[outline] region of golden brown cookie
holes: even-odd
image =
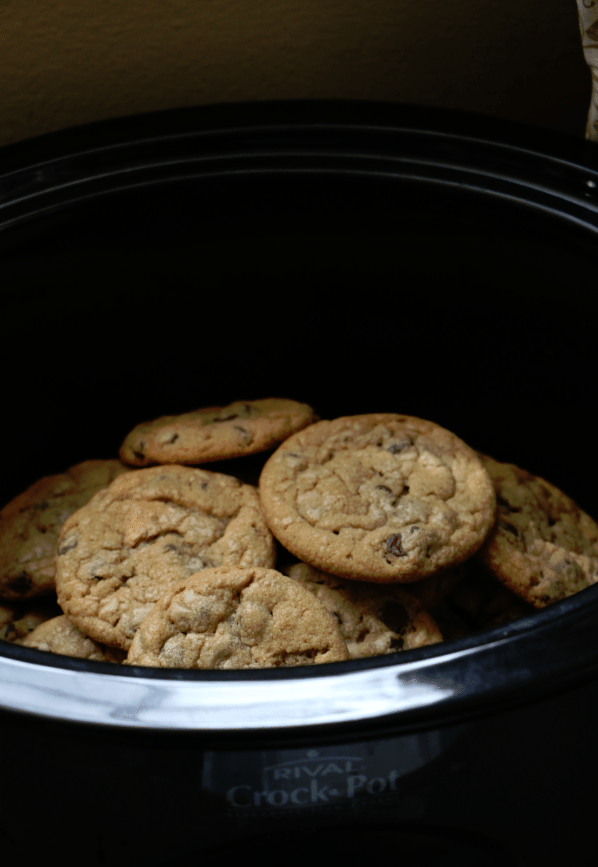
[[[127,664],[171,668],[202,669],[249,669],[309,665],[346,660],[348,652],[335,619],[307,589],[273,569],[221,567],[204,570],[168,591],[156,604],[138,628],[128,653]]]
[[[43,622],[19,642],[22,646],[29,647],[57,654],[92,660],[107,662],[122,663],[126,657],[126,652],[116,648],[111,648],[94,641],[82,633],[64,614]]]
[[[416,598],[401,586],[377,585],[345,579],[326,573],[301,562],[284,570],[287,575],[309,589],[338,621],[340,631],[346,643],[351,658],[362,658],[406,650],[437,643],[443,641],[443,636],[431,615],[424,610]]]
[[[519,597],[538,609],[560,600],[598,581],[598,524],[562,492],[550,483],[511,464],[497,462],[492,458],[480,455],[495,485],[497,497],[496,524],[476,557],[501,582]]]
[[[494,488],[477,454],[454,434],[431,422],[412,417],[393,414],[369,414],[321,421],[288,438],[266,462],[259,481],[260,496],[269,527],[282,544],[299,559],[334,575],[371,582],[386,583],[411,582],[446,569],[467,559],[480,547],[493,522],[495,506]]]
[[[274,541],[265,522],[256,489],[230,476],[178,465],[167,465],[124,473],[65,522],[58,544],[56,583],[59,603],[65,614],[88,636],[99,642],[128,650],[137,628],[159,598],[174,584],[205,568],[223,565],[272,567],[274,563]]]
[[[5,506],[0,513],[0,598],[7,600],[23,600],[53,594],[55,586],[55,565],[57,540],[63,524],[68,517],[86,503],[96,492],[110,484],[118,475],[130,469],[117,460],[90,460],[75,465],[62,474],[45,477],[35,483]]]
[[[166,416],[138,425],[127,435],[120,449],[121,460],[135,467],[158,463],[198,464],[260,452],[270,448],[318,419],[310,406],[292,400],[271,398],[260,400],[235,402],[225,407],[209,407],[176,416]]]

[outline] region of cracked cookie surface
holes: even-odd
[[[263,451],[272,447],[293,433],[314,422],[317,418],[310,406],[292,400],[272,398],[245,402],[238,401],[224,407],[209,407],[176,416],[166,416],[138,425],[127,435],[120,449],[120,456],[125,463],[135,466],[145,466],[155,463],[172,463],[195,464],[231,458]]]
[[[128,653],[127,664],[172,668],[199,669],[248,669],[310,665],[348,659],[347,649],[335,619],[307,589],[272,568],[220,568],[205,569],[166,593],[139,626]]]
[[[494,576],[519,597],[538,609],[565,598],[598,581],[598,524],[577,506],[575,502],[552,484],[512,464],[498,462],[486,455],[480,456],[495,486],[497,499],[496,523],[476,557]]]
[[[49,652],[78,658],[105,662],[122,663],[126,657],[125,651],[115,648],[111,648],[94,641],[85,635],[64,615],[59,615],[39,625],[19,642],[22,646],[33,648]]]
[[[118,460],[88,460],[72,467],[64,473],[42,478],[5,506],[0,513],[0,598],[7,600],[31,599],[53,593],[55,586],[56,547],[60,531],[67,518],[90,500],[95,493],[108,485],[119,475],[131,470]]]
[[[328,574],[301,562],[286,568],[283,572],[311,591],[315,596],[338,621],[340,630],[347,645],[350,658],[365,658],[434,644],[443,641],[442,633],[433,618],[410,592],[401,587],[353,581]]]
[[[477,454],[454,434],[431,422],[404,415],[388,414],[367,414],[317,422],[286,440],[265,463],[258,486],[267,523],[282,545],[302,561],[334,575],[379,583],[411,582],[459,564],[478,551],[493,522],[495,507],[494,487]]]
[[[59,605],[71,621],[95,641],[128,650],[137,628],[159,598],[174,584],[205,568],[223,565],[273,567],[275,554],[274,541],[264,519],[256,489],[231,476],[173,464],[132,471],[121,476],[68,519],[62,530],[58,545],[56,584]]]

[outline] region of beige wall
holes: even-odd
[[[0,5],[0,144],[85,122],[163,108],[220,102],[290,98],[336,98],[377,99],[463,109],[512,119],[583,136],[592,83],[582,53],[575,0],[327,0],[1,0]]]

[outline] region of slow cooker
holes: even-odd
[[[10,145],[0,150],[0,271],[3,290],[2,503],[38,479],[89,458],[115,458],[124,435],[139,421],[239,399],[284,396],[312,404],[322,419],[365,412],[399,412],[434,420],[483,452],[547,478],[598,519],[594,442],[598,249],[598,163],[596,146],[584,140],[477,116],[415,106],[345,101],[293,101],[211,106],[160,112],[85,126]],[[594,863],[597,755],[592,723],[598,711],[598,587],[594,586],[530,616],[476,635],[372,659],[277,670],[212,672],[122,667],[58,656],[8,643],[0,646],[0,694],[5,800],[0,826],[4,857],[57,859],[66,864],[157,867],[258,853],[263,862],[303,858],[348,863],[386,851],[407,863],[499,867]]]

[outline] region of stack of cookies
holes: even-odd
[[[552,484],[478,453],[451,432],[430,421],[397,414],[366,414],[321,421],[310,407],[292,400],[266,399],[208,408],[139,425],[125,437],[118,460],[90,460],[36,483],[0,511],[0,638],[54,653],[107,662],[167,668],[208,669],[248,669],[308,665],[389,654],[471,634],[525,616],[598,581],[598,525]]]

